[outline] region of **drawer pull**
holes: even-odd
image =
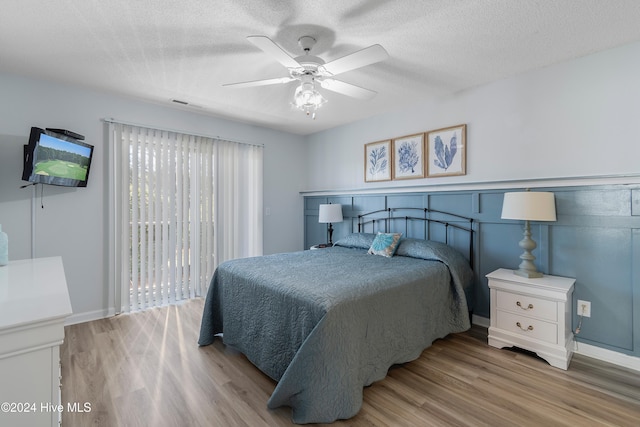
[[[533,304],[528,304],[528,306],[527,307],[523,307],[520,301],[517,301],[516,304],[517,306],[526,311],[527,310],[532,310],[534,308]]]
[[[520,322],[517,322],[516,325],[518,327],[522,330],[525,331],[533,331],[533,329],[534,329],[532,325],[529,325],[526,329],[522,327],[522,326]]]

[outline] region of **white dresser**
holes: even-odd
[[[575,279],[548,275],[534,279],[524,278],[514,274],[513,270],[499,269],[485,276],[489,279],[491,313],[490,326],[488,333],[488,345],[500,348],[514,346],[534,352],[553,366],[567,370],[573,352],[573,333],[571,329],[571,317],[572,295]]]
[[[62,409],[60,398],[60,368],[59,347],[64,341],[64,321],[72,312],[62,261],[60,257],[12,261],[0,268],[0,402],[0,426],[58,426]]]

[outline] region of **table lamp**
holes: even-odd
[[[520,257],[522,261],[519,265],[519,269],[513,272],[517,275],[528,278],[539,278],[543,276],[542,272],[538,272],[534,263],[535,257],[531,252],[537,247],[536,242],[531,237],[530,221],[556,221],[556,215],[554,194],[550,192],[536,192],[527,191],[523,192],[513,192],[505,193],[504,196],[501,218],[505,219],[524,220],[524,237],[518,244],[524,251]]]
[[[333,230],[332,223],[343,222],[342,208],[341,204],[319,204],[319,223],[328,223],[329,246],[333,246],[332,239]]]

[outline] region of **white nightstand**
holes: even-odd
[[[531,279],[518,276],[512,270],[499,269],[485,276],[489,279],[491,313],[490,326],[488,332],[488,344],[499,348],[516,346],[534,352],[553,366],[567,370],[573,352],[573,333],[571,329],[571,317],[572,295],[575,279],[548,275],[541,278]]]

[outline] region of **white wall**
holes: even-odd
[[[463,92],[449,98],[432,101],[302,138],[298,136],[54,83],[0,74],[0,224],[10,237],[10,260],[30,257],[30,218],[33,188],[20,189],[22,146],[26,143],[31,126],[66,128],[82,134],[96,147],[89,185],[86,189],[71,189],[46,186],[42,203],[38,193],[36,207],[36,257],[63,255],[74,313],[105,314],[113,305],[112,290],[106,285],[106,186],[104,126],[100,119],[110,117],[126,121],[249,142],[265,144],[264,169],[264,204],[272,213],[264,218],[264,253],[298,250],[303,248],[302,199],[298,191],[380,188],[575,176],[639,175],[640,144],[637,124],[640,108],[640,42]],[[467,176],[364,184],[363,157],[365,143],[462,123],[468,124]]]
[[[640,134],[638,127],[640,108],[640,43],[635,43],[462,92],[448,98],[428,102],[309,136],[308,192],[433,185],[551,178],[640,174]],[[467,176],[431,178],[364,184],[364,144],[370,142],[456,125],[467,123]]]
[[[22,157],[23,145],[27,143],[31,126],[63,128],[85,135],[87,142],[95,146],[95,150],[88,187],[80,190],[43,185],[44,196],[40,199],[40,187],[37,191],[35,253],[37,257],[62,255],[75,316],[87,318],[105,316],[113,307],[113,291],[107,284],[106,246],[107,242],[107,191],[106,152],[103,118],[115,118],[124,121],[247,142],[264,144],[264,206],[270,208],[271,215],[264,217],[264,254],[303,249],[302,199],[299,192],[306,187],[304,167],[306,148],[302,137],[230,121],[114,96],[79,88],[15,76],[0,74],[0,195],[0,223],[10,238],[10,260],[29,258],[31,253],[31,208],[33,187],[21,189]]]

